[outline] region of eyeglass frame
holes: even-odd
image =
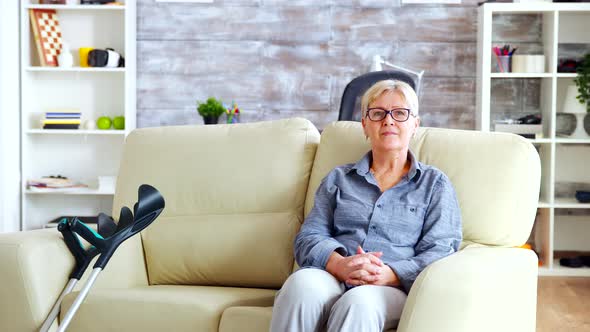
[[[399,107],[391,110],[387,110],[379,107],[371,107],[373,108],[368,108],[365,117],[374,122],[379,122],[384,120],[389,114],[393,120],[401,123],[405,122],[409,119],[410,115],[416,117],[416,115],[412,113],[411,109]],[[385,112],[385,114],[383,118],[379,120],[373,120],[369,115],[370,111],[375,109],[380,110]],[[408,115],[405,120],[399,120],[394,117],[393,112],[397,110],[404,110],[408,112]]]

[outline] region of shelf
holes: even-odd
[[[590,203],[582,203],[578,202],[575,198],[555,198],[554,201],[553,207],[556,208],[582,209],[582,208],[586,209],[590,209]]]
[[[559,78],[575,78],[577,77],[577,73],[558,73],[555,75]]]
[[[574,55],[579,50],[575,47],[562,47],[566,44],[589,44],[590,40],[587,33],[590,20],[590,3],[486,3],[478,7],[477,49],[476,130],[491,131],[497,116],[518,115],[532,109],[541,114],[543,121],[543,139],[527,139],[538,151],[541,169],[540,180],[540,190],[542,194],[538,200],[534,233],[530,234],[538,248],[538,256],[543,259],[544,266],[539,266],[539,276],[579,276],[590,277],[590,267],[580,268],[561,267],[555,258],[556,248],[570,248],[588,252],[589,219],[590,203],[579,203],[571,194],[569,198],[561,192],[575,188],[564,183],[590,183],[586,165],[590,159],[590,136],[581,135],[579,120],[576,134],[571,136],[558,136],[557,131],[563,123],[557,121],[557,114],[564,109],[569,87],[578,76],[576,72],[558,72],[557,63],[560,59]],[[535,46],[522,52],[545,55],[544,67],[539,67],[540,72],[529,73],[515,72],[494,72],[498,62],[491,50],[493,46],[514,43]],[[519,27],[517,31],[499,23],[506,23]],[[534,41],[529,38],[535,36]]]
[[[114,195],[114,192],[105,191],[101,191],[97,189],[93,188],[74,188],[70,189],[34,189],[36,190],[26,189],[24,194],[31,195],[81,195],[102,196],[110,196]]]
[[[27,134],[53,135],[125,135],[125,130],[86,130],[64,129],[61,130],[57,129],[31,129],[26,131]]]
[[[94,67],[49,67],[33,66],[29,66],[25,68],[27,71],[36,72],[108,72],[125,73],[125,67],[110,68]]]
[[[104,10],[125,11],[125,5],[52,5],[34,4],[29,5],[25,5],[24,8],[27,9],[45,9],[66,10]]]
[[[136,128],[137,90],[136,61],[130,61],[137,58],[137,1],[122,0],[122,5],[84,5],[77,1],[70,1],[65,5],[53,4],[49,5],[39,4],[37,0],[18,0],[20,11],[20,29],[16,32],[20,38],[20,126],[20,152],[19,169],[21,186],[19,191],[21,228],[27,230],[42,228],[47,221],[47,216],[67,214],[72,215],[85,215],[112,210],[114,188],[98,189],[96,178],[105,175],[117,176],[126,136]],[[46,9],[58,12],[60,30],[70,46],[75,62],[73,67],[53,67],[41,65],[33,30],[30,23],[30,13],[32,9]],[[125,130],[110,129],[101,131],[93,126],[80,125],[78,129],[42,129],[43,112],[57,109],[77,109],[83,111],[82,123],[104,116],[125,116]],[[80,67],[78,47],[104,47],[112,47],[126,59],[125,67]],[[69,178],[86,179],[90,188],[39,189],[26,186],[28,177],[34,175],[61,174]]]
[[[492,78],[550,78],[554,75],[550,73],[491,73],[490,76]]]
[[[590,277],[590,267],[573,268],[561,266],[559,263],[559,259],[555,259],[553,262],[553,266],[551,269],[547,267],[543,266],[544,267],[539,267],[539,276],[571,276]]]
[[[548,202],[544,201],[539,201],[538,204],[538,208],[550,208],[551,206],[552,205]]]
[[[528,139],[528,141],[534,144],[547,144],[552,142],[552,140],[548,138],[541,138],[537,139]]]
[[[590,10],[590,4],[586,3],[553,3],[537,2],[535,3],[484,3],[483,5],[487,11],[488,10],[499,13],[531,13],[535,14],[541,12],[563,11],[572,12],[582,12]]]
[[[562,144],[590,144],[590,138],[586,139],[580,139],[562,138],[556,138],[555,141],[555,143]]]

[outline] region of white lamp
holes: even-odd
[[[415,71],[410,69],[398,66],[390,63],[386,61],[379,55],[374,55],[371,64],[370,71],[379,71],[383,70],[383,65],[385,65],[401,71],[415,77],[416,87],[415,91],[418,96],[420,95],[421,82],[423,74],[424,74],[424,70],[419,71]]]
[[[566,95],[564,101],[563,105],[562,112],[567,113],[573,113],[576,117],[576,128],[574,132],[568,137],[572,138],[589,138],[588,134],[584,131],[583,125],[584,117],[587,113],[586,106],[578,101],[576,97],[578,94],[578,90],[576,85],[572,84],[567,87]]]

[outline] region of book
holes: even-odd
[[[62,45],[60,26],[56,10],[50,9],[29,9],[29,13],[31,24],[31,29],[33,33],[40,65],[43,66],[57,66],[58,64],[57,58],[60,53]]]
[[[43,127],[43,129],[73,129],[71,130],[79,129],[79,124],[44,124]]]
[[[43,120],[43,124],[45,125],[50,124],[77,124],[79,125],[81,121],[78,117],[78,119],[71,118],[73,119],[58,118],[54,118],[56,119],[47,119]]]
[[[46,188],[53,189],[65,188],[69,188],[88,187],[85,184],[62,177],[43,177],[36,179],[31,179],[27,180],[27,185],[28,189],[34,189],[32,188],[42,189]]]

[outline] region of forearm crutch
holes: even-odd
[[[124,241],[138,233],[147,227],[157,218],[164,208],[165,204],[164,200],[160,193],[153,187],[144,184],[139,187],[138,194],[138,200],[134,207],[134,214],[127,207],[123,207],[121,211],[121,217],[113,234],[105,238],[79,220],[75,219],[69,223],[69,227],[75,232],[95,247],[101,253],[93,268],[93,270],[88,280],[79,293],[72,305],[69,309],[59,327],[57,332],[64,332],[87,295],[100,273],[105,267],[119,245]]]
[[[92,259],[99,253],[98,249],[92,246],[85,250],[80,241],[69,226],[66,217],[60,221],[57,228],[62,234],[65,243],[75,259],[76,263],[69,280],[40,329],[40,332],[47,332],[53,323],[59,313],[62,301],[65,296],[72,291],[75,286],[84,273]],[[98,219],[98,232],[103,235],[107,233],[116,226],[113,219],[101,213]]]

